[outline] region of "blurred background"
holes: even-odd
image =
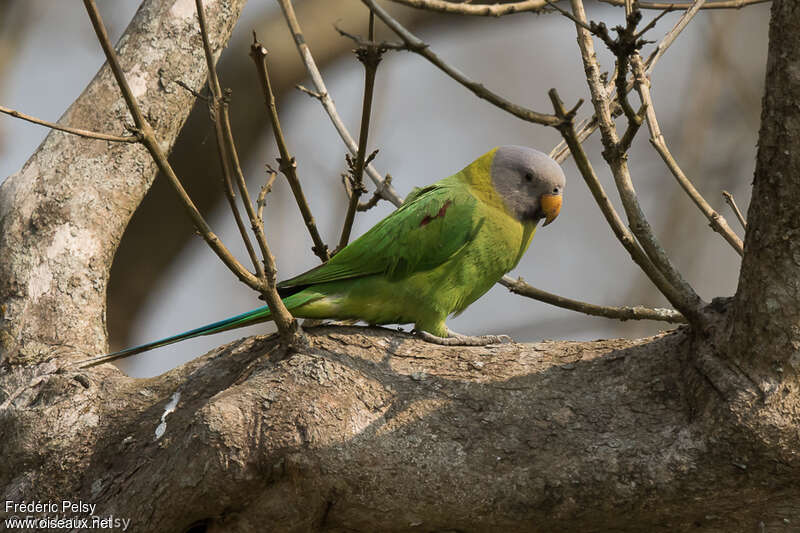
[[[701,12],[660,61],[653,76],[653,96],[660,123],[673,154],[707,200],[743,235],[720,192],[730,190],[746,214],[753,171],[766,55],[769,3],[739,10]],[[160,338],[260,306],[257,296],[229,273],[193,230],[165,180],[158,179],[128,227],[112,268],[107,319],[112,350]],[[369,149],[381,149],[373,165],[382,173],[389,172],[400,195],[453,173],[496,145],[522,144],[548,152],[561,140],[557,131],[522,121],[477,98],[414,53],[389,52],[378,70]],[[277,3],[250,1],[220,62],[221,83],[234,91],[231,103],[234,132],[252,192],[266,180],[265,164],[275,165],[277,153],[248,51],[253,29],[269,50],[269,66],[289,147],[297,159],[299,175],[324,240],[334,248],[347,206],[340,176],[345,169],[345,148],[318,102],[293,88],[298,82],[311,87]],[[572,23],[558,14],[521,14],[499,18],[435,15],[384,2],[385,6],[450,64],[512,101],[542,112],[552,112],[546,90],[555,86],[569,107],[579,98],[589,99]],[[0,104],[49,120],[57,120],[101,67],[104,59],[80,4],[47,0],[4,0],[0,4]],[[568,179],[564,206],[558,221],[537,233],[531,248],[512,275],[548,291],[597,304],[667,306],[667,302],[634,265],[605,222],[570,159],[563,165]],[[629,163],[642,206],[672,259],[705,300],[735,293],[740,258],[708,223],[678,186],[649,143],[643,126],[631,150]],[[461,315],[448,321],[451,328],[464,334],[507,333],[519,341],[640,337],[673,327],[661,322],[621,322],[586,316],[515,295],[498,285]],[[299,22],[338,109],[353,134],[358,135],[364,71],[351,52],[354,44],[334,31],[334,22],[352,33],[366,35],[368,11],[358,0],[302,0],[295,2]],[[170,158],[179,176],[218,234],[246,265],[247,257],[223,197],[212,127],[204,104],[195,107]],[[266,232],[283,279],[319,264],[289,187],[280,175],[266,204]],[[119,363],[125,372],[139,376],[156,375],[231,339],[273,331],[272,323],[175,344]],[[47,129],[0,115],[0,181],[18,170],[47,134]],[[115,42],[139,6],[139,0],[97,0]],[[623,213],[596,134],[584,146],[618,210]],[[611,26],[625,22],[623,9],[587,0],[588,16]],[[393,210],[393,205],[383,201],[375,209],[357,215],[353,235],[358,236]],[[672,12],[661,19],[647,38],[658,41],[680,16]],[[612,57],[596,42],[603,69],[613,70]],[[377,19],[377,39],[398,40]],[[591,104],[585,103],[578,117],[588,116]],[[646,21],[659,12],[646,11]]]

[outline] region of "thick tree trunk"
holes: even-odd
[[[734,301],[718,301],[706,310],[710,327],[703,332],[682,328],[663,336],[635,341],[558,342],[478,348],[436,347],[400,333],[368,328],[322,328],[311,331],[309,348],[285,358],[274,340],[257,337],[232,343],[156,378],[133,380],[109,365],[76,372],[69,361],[104,349],[103,295],[112,254],[133,207],[139,202],[155,170],[141,149],[51,135],[23,170],[0,187],[0,293],[2,366],[0,370],[0,485],[8,502],[80,500],[97,506],[94,516],[132,520],[128,531],[317,531],[800,531],[799,397],[794,362],[798,352],[798,202],[800,9],[793,0],[775,0],[760,150],[741,283]],[[152,64],[176,65],[182,80],[198,88],[205,77],[192,17],[178,16],[183,0],[168,6],[146,1],[122,42],[123,66],[143,79],[142,98],[166,142],[173,140],[189,102],[184,91],[163,92]],[[123,109],[105,68],[64,119],[76,125],[106,131],[115,129],[112,110]],[[233,13],[206,1],[215,21],[213,40],[218,48],[229,32]],[[89,512],[63,514],[91,520]],[[5,515],[49,515],[12,511]]]

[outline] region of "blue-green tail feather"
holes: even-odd
[[[82,369],[124,358],[150,350],[196,337],[213,334],[270,320],[271,314],[267,306],[259,308],[216,322],[178,334],[155,341],[118,351],[110,354],[94,357],[80,362]]]

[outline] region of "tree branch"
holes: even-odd
[[[505,275],[499,282],[515,294],[528,297],[555,306],[589,315],[624,321],[629,320],[652,320],[673,323],[686,323],[685,317],[673,309],[655,308],[650,308],[642,306],[602,306],[560,296],[534,287],[525,282],[522,278],[514,279]]]
[[[663,274],[674,290],[665,295],[677,310],[689,319],[690,323],[698,324],[702,321],[700,311],[704,304],[694,290],[683,278],[658,242],[646,218],[639,205],[637,196],[630,177],[626,159],[619,151],[619,141],[611,112],[611,104],[602,81],[590,32],[580,24],[576,24],[579,47],[600,130],[604,148],[603,155],[611,169],[632,231],[652,262]],[[571,0],[574,16],[583,23],[587,22],[582,0]]]
[[[348,243],[355,215],[359,205],[360,196],[363,190],[363,175],[367,156],[366,152],[376,73],[383,52],[378,44],[373,43],[374,37],[374,14],[370,11],[369,20],[369,37],[370,43],[359,47],[355,52],[360,62],[364,65],[365,75],[361,123],[358,148],[355,162],[352,172],[353,183],[343,226],[337,250],[343,249]],[[374,157],[374,152],[370,158]]]
[[[227,199],[242,240],[256,272],[256,277],[264,278],[264,266],[257,256],[240,214],[236,201],[236,197],[233,187],[233,179],[232,158],[238,159],[235,146],[231,135],[228,121],[228,105],[223,95],[220,83],[218,78],[206,27],[206,20],[202,0],[196,0],[195,5],[198,16],[200,33],[209,74],[209,86],[212,97],[209,103],[210,116],[214,124],[219,157],[223,172],[223,180]],[[247,189],[242,187],[243,179],[237,183],[244,200]],[[262,257],[265,250],[262,246]]]
[[[470,79],[457,69],[444,61],[430,49],[429,45],[424,42],[414,35],[372,0],[362,0],[387,26],[399,36],[409,50],[422,56],[457,82],[481,98],[525,121],[550,126],[558,125],[558,119],[553,115],[543,114],[513,103],[486,88],[481,84]]]
[[[276,289],[277,279],[277,269],[274,258],[269,248],[263,228],[263,222],[257,215],[246,185],[232,133],[227,103],[223,95],[215,66],[206,28],[205,15],[202,0],[195,0],[199,21],[200,31],[209,72],[209,83],[213,95],[215,108],[215,124],[218,145],[225,175],[231,205],[242,238],[253,261],[258,277],[262,281],[260,293],[268,305],[277,328],[286,345],[295,347],[304,341],[297,322],[287,309]],[[262,255],[263,266],[258,262],[246,231],[244,229],[238,209],[232,195],[230,184],[232,172],[236,177],[236,181],[246,211]]]
[[[800,151],[800,84],[797,77],[800,54],[800,6],[792,0],[775,0],[772,5],[769,35],[769,47],[756,162],[751,199],[747,214],[747,228],[739,282],[735,298],[730,349],[741,364],[752,370],[765,398],[765,404],[783,405],[780,397],[784,390],[796,390],[800,368],[800,236]]]
[[[712,228],[723,236],[739,255],[743,255],[743,244],[741,240],[728,225],[724,217],[714,210],[703,197],[684,173],[670,152],[659,126],[649,87],[649,81],[644,72],[640,56],[636,53],[631,60],[636,80],[636,86],[645,107],[651,142],[679,184],[709,221]]]
[[[141,142],[141,136],[136,132],[129,136],[119,136],[90,131],[82,129],[65,126],[55,123],[46,121],[20,112],[0,105],[0,113],[4,113],[19,119],[60,131],[73,134],[81,137],[114,142],[133,143],[137,143]]]
[[[562,123],[558,128],[564,138],[566,145],[572,154],[576,164],[594,199],[616,237],[628,252],[633,260],[642,270],[660,291],[672,303],[681,301],[681,296],[641,248],[634,237],[620,218],[604,190],[585,152],[572,124],[572,115],[567,113],[555,89],[551,89],[549,93],[556,115],[562,119]]]
[[[713,0],[704,3],[699,9],[740,9],[748,6],[770,2],[773,0]],[[672,11],[677,10],[691,10],[695,4],[694,2],[637,2],[636,7],[640,9],[663,9]],[[599,1],[617,6],[621,6],[625,5],[625,0],[599,0]]]
[[[296,45],[297,49],[317,91],[318,98],[351,155],[355,156],[358,152],[356,143],[336,110],[333,100],[330,96],[304,37],[292,5],[291,0],[278,0]],[[368,165],[366,169],[368,175],[376,186],[382,197],[399,207],[402,203],[402,199],[390,185],[384,183],[383,178],[372,165]]]
[[[459,3],[442,0],[392,0],[393,2],[405,5],[414,8],[437,12],[465,15],[500,17],[506,15],[524,12],[541,12],[548,4],[548,0],[531,0],[503,3],[481,4]]]
[[[250,54],[256,66],[260,84],[264,93],[265,103],[277,145],[280,153],[279,168],[286,177],[311,237],[314,244],[312,250],[323,262],[329,260],[329,252],[319,233],[309,206],[302,189],[296,170],[296,161],[289,151],[281,127],[277,111],[276,103],[269,76],[266,61],[267,50],[258,42],[255,34]]]
[[[735,201],[734,197],[731,193],[727,191],[723,191],[722,194],[724,199],[733,211],[735,215],[740,223],[743,229],[747,230],[747,225],[746,220],[743,215]]]

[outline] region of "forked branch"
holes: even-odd
[[[422,56],[454,80],[469,90],[478,97],[487,101],[526,121],[549,126],[555,126],[559,119],[553,115],[538,112],[516,104],[489,90],[480,83],[470,79],[459,70],[446,62],[433,52],[428,44],[424,42],[413,34],[372,0],[363,0],[361,1],[394,32],[399,36],[408,50]]]
[[[343,249],[348,243],[355,215],[359,205],[360,196],[365,190],[363,186],[363,175],[367,157],[366,153],[373,98],[375,80],[377,69],[382,57],[383,51],[380,46],[374,43],[374,14],[370,11],[369,20],[369,43],[360,46],[355,52],[359,60],[364,65],[365,76],[361,123],[359,135],[359,143],[356,158],[351,170],[352,184],[347,210],[337,250]],[[369,158],[374,158],[375,152]]]
[[[273,131],[280,155],[279,164],[279,170],[286,176],[314,245],[312,249],[317,256],[323,261],[327,261],[329,257],[329,252],[320,235],[296,172],[297,165],[296,161],[289,151],[279,120],[275,98],[269,76],[266,60],[267,50],[257,39],[254,32],[250,54],[255,64],[262,89],[264,94],[267,111],[271,121]]]
[[[588,24],[582,0],[571,0],[573,16],[582,24],[576,24],[576,28],[581,56],[598,122],[604,147],[603,155],[611,170],[632,231],[648,257],[664,276],[673,289],[666,292],[662,291],[672,304],[693,323],[699,323],[702,319],[700,311],[704,303],[689,284],[684,279],[661,246],[639,204],[637,195],[631,179],[625,154],[620,151],[621,145],[612,116],[612,103],[603,83],[595,52],[591,32],[584,27]]]
[[[742,257],[744,252],[742,241],[732,230],[723,216],[713,209],[710,205],[694,186],[690,179],[686,176],[669,150],[659,126],[649,87],[649,81],[644,72],[644,68],[640,57],[636,53],[631,59],[636,81],[636,87],[646,108],[647,123],[650,133],[650,141],[682,188],[709,221],[712,228],[721,235],[734,249]]]
[[[338,113],[304,37],[292,5],[291,0],[278,0],[283,12],[301,58],[317,91],[311,96],[318,98],[351,155],[355,156],[357,152],[357,145]],[[380,173],[371,165],[366,165],[367,174],[376,186],[379,194],[385,199],[397,206],[402,205],[402,198],[390,185],[386,183]]]

